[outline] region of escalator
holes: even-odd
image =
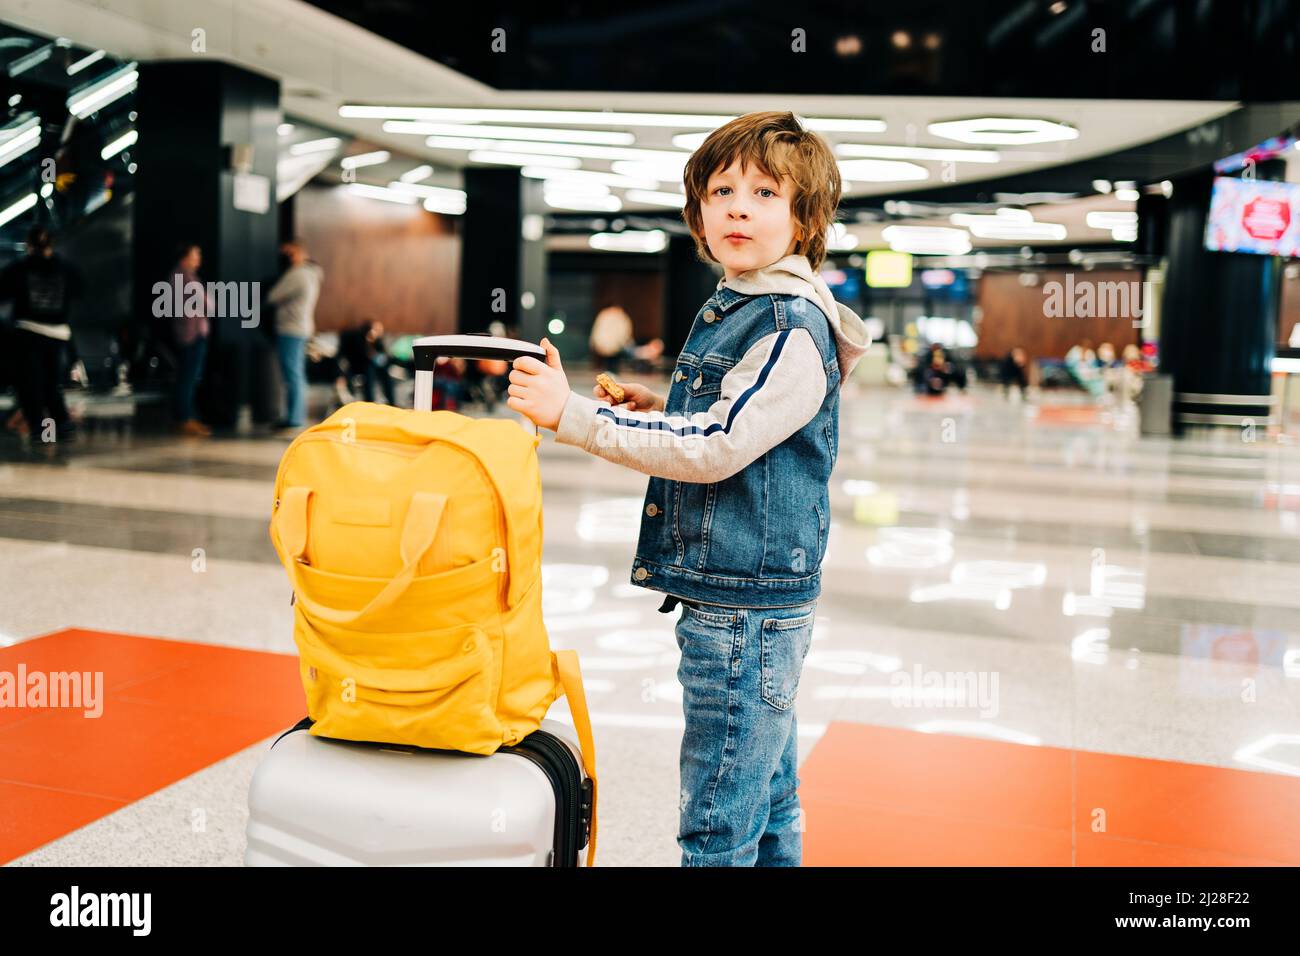
[[[25,255],[25,239],[32,226],[44,226],[54,239],[55,251],[81,273],[87,293],[72,303],[69,320],[73,336],[65,355],[65,383],[69,404],[78,404],[80,395],[122,393],[129,370],[127,350],[135,346],[129,333],[132,310],[132,203],[136,165],[134,157],[136,65],[99,51],[77,47],[65,40],[39,37],[0,24],[0,269]],[[0,407],[12,408],[13,351],[7,339],[12,305],[0,303]],[[145,366],[144,373],[156,372],[160,381],[167,370]]]

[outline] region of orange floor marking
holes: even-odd
[[[805,813],[804,864],[818,866],[1071,866],[1118,866],[1271,866],[1300,864],[1300,777],[973,738],[833,721],[800,769],[800,800]],[[1092,823],[1096,809],[1105,810],[1105,832],[1093,832]]]
[[[103,712],[99,718],[87,718],[82,709],[0,707],[0,864],[20,856],[290,726],[306,712],[296,656],[118,634],[70,629],[0,648],[0,670],[18,676],[20,663],[28,673],[103,671]]]
[[[1100,423],[1100,409],[1095,406],[1071,405],[1039,405],[1036,420],[1040,424],[1067,425],[1094,425]]]

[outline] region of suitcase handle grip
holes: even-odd
[[[417,339],[412,343],[416,371],[433,371],[438,358],[493,359],[511,361],[522,356],[534,357],[545,363],[546,351],[539,345],[521,340],[478,333],[427,336]]]
[[[415,406],[417,410],[431,410],[433,378],[438,358],[461,358],[477,360],[504,360],[512,363],[517,358],[525,356],[536,358],[545,365],[548,355],[542,346],[522,340],[479,333],[428,336],[416,339],[412,344],[416,377]],[[535,434],[540,436],[540,428],[534,423]]]

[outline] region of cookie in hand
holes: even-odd
[[[603,372],[596,375],[596,383],[601,386],[610,397],[613,404],[620,404],[624,402],[626,397],[624,389],[607,373]]]

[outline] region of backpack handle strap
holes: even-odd
[[[564,696],[568,698],[575,729],[578,734],[584,769],[591,781],[591,795],[592,803],[590,823],[590,836],[587,857],[587,866],[593,866],[596,852],[598,793],[596,771],[596,755],[584,687],[581,675],[577,653],[568,649],[552,652],[552,659]]]
[[[499,501],[506,526],[506,541],[505,593],[506,609],[511,610],[518,606],[534,580],[527,574],[516,574],[514,569],[528,566],[523,557],[525,541],[541,539],[541,526],[521,526],[518,516],[512,512],[509,479],[517,479],[517,474],[504,473],[498,468],[485,468],[485,473]],[[457,432],[449,432],[438,436],[436,441],[454,446],[469,454],[482,460],[490,447],[513,444],[503,442],[503,436],[494,430],[480,431],[462,429]],[[535,450],[541,441],[540,435],[528,436],[528,452],[535,455]],[[491,424],[511,429],[518,426],[506,420],[491,420]],[[479,423],[487,425],[490,420],[484,420]]]
[[[297,486],[284,489],[271,523],[272,538],[295,591],[297,603],[316,618],[339,625],[351,625],[371,615],[390,608],[406,591],[415,577],[419,562],[433,545],[447,502],[446,495],[419,492],[413,494],[406,515],[400,541],[400,556],[404,566],[364,607],[356,611],[346,611],[327,607],[305,594],[300,567],[307,550],[310,502],[314,492],[310,487]]]

